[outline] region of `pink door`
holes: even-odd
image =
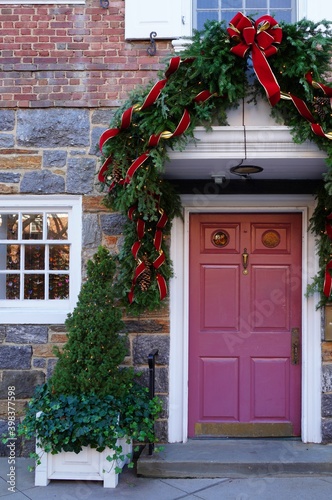
[[[301,214],[248,214],[192,214],[190,222],[190,295],[189,346],[189,436],[269,437],[276,436],[300,436],[301,355],[300,351],[302,282],[301,275]]]

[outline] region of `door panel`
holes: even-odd
[[[301,364],[293,365],[291,355],[292,329],[301,327],[301,214],[192,214],[190,222],[190,240],[189,397],[189,436],[253,436],[300,435],[300,398]]]

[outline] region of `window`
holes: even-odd
[[[196,14],[194,17],[195,21],[195,28],[201,31],[204,27],[204,23],[208,20],[225,21],[227,25],[236,14],[240,11],[247,15],[256,19],[265,14],[273,16],[278,22],[283,21],[289,23],[295,21],[295,12],[293,0],[195,0],[194,10]]]
[[[46,323],[63,321],[75,304],[80,285],[81,275],[80,257],[81,245],[81,202],[79,197],[70,197],[66,199],[41,197],[16,198],[0,197],[0,305],[2,322],[17,322]]]

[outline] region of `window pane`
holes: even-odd
[[[218,0],[197,0],[197,8],[201,9],[214,8],[218,8]]]
[[[5,298],[9,300],[16,300],[20,298],[20,276],[17,274],[7,274],[6,277],[5,289],[6,293],[4,298],[3,295],[3,288],[1,285],[1,299]],[[2,279],[6,276],[2,275],[0,278],[0,282],[2,283]]]
[[[25,270],[45,270],[45,245],[25,245],[24,251],[25,257]]]
[[[0,270],[11,269],[20,270],[20,245],[14,244],[0,244]]]
[[[216,11],[210,12],[212,11],[208,12],[197,12],[197,28],[199,31],[204,29],[204,25],[207,20],[209,20],[214,21],[212,20],[218,21],[218,12]]]
[[[68,240],[68,213],[61,213],[57,214],[53,213],[51,214],[47,214],[47,239],[53,239]]]
[[[44,275],[38,274],[29,274],[24,276],[24,299],[37,300],[45,300],[44,285],[45,279]]]
[[[278,11],[277,15],[276,15],[278,19],[276,20],[279,22],[292,23],[292,12],[290,11]]]
[[[266,4],[267,4],[266,0],[247,0],[246,5],[247,8],[265,8],[266,10]]]
[[[270,0],[270,5],[271,9],[274,8],[286,8],[291,9],[291,0]]]
[[[28,240],[33,239],[35,240],[42,239],[43,235],[43,214],[23,214],[22,217],[22,238]]]
[[[5,239],[14,240],[18,238],[18,214],[0,214],[0,237],[1,239]]]
[[[49,274],[49,299],[67,299],[69,296],[69,275],[67,274],[55,275],[57,274]]]
[[[69,245],[50,245],[49,250],[49,270],[69,270]]]
[[[238,9],[242,10],[243,8],[242,0],[230,0],[226,1],[226,0],[222,2],[222,9],[230,9],[228,8],[234,9]]]
[[[228,26],[230,22],[235,16],[238,12],[239,11],[222,11],[222,20],[225,21],[226,25]]]

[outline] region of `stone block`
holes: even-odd
[[[102,231],[107,235],[118,235],[122,234],[124,229],[124,225],[127,221],[127,217],[123,215],[116,213],[112,213],[110,214],[101,214],[100,218]]]
[[[91,135],[91,147],[89,153],[93,155],[99,155],[101,154],[99,144],[100,137],[103,132],[105,131],[105,127],[93,127]]]
[[[167,367],[156,367],[155,372],[155,394],[168,394],[169,388],[169,373]],[[146,369],[138,370],[137,371],[140,375],[138,381],[141,385],[145,387],[149,387],[149,370],[147,367]]]
[[[33,359],[32,363],[34,368],[38,368],[42,369],[46,367],[46,359],[42,358],[33,358]]]
[[[47,326],[41,325],[8,325],[7,330],[6,341],[11,343],[24,344],[44,344],[48,342],[48,330]]]
[[[322,342],[322,358],[323,362],[332,362],[332,342]]]
[[[102,202],[104,198],[104,195],[100,195],[92,196],[87,195],[83,197],[83,212],[97,213],[98,212],[109,212],[109,210]]]
[[[2,370],[10,369],[14,370],[17,369],[26,370],[30,368],[31,366],[32,349],[31,346],[16,346],[0,345],[0,366]]]
[[[0,132],[0,148],[9,148],[13,147],[15,143],[13,135],[9,134],[1,134]]]
[[[47,170],[37,171],[25,173],[21,183],[21,192],[24,193],[50,194],[63,193],[65,190],[65,182],[64,177],[57,175],[53,174]]]
[[[31,109],[29,110],[19,110],[17,113],[17,140],[19,145],[37,147],[39,148],[44,147],[49,148],[60,147],[64,148],[69,147],[89,146],[90,142],[90,130],[89,111],[84,109]]]
[[[0,183],[19,183],[20,181],[21,175],[17,173],[5,172],[0,172]]]
[[[155,394],[168,394],[169,386],[169,375],[167,367],[160,367],[156,366],[155,373]],[[136,369],[136,373],[140,374],[138,375],[138,381],[141,385],[145,387],[149,387],[149,377],[150,373],[148,368],[140,369]]]
[[[76,157],[68,159],[67,168],[67,185],[66,190],[68,193],[81,194],[85,194],[92,193],[94,189],[95,176],[96,168],[96,160],[91,158],[83,158]]]
[[[4,325],[0,325],[0,343],[3,343],[5,339],[6,335],[6,327]]]
[[[162,408],[163,406],[162,412],[159,418],[163,419],[168,418],[168,408],[169,400],[168,395],[158,395],[158,397],[162,402]]]
[[[37,345],[33,345],[33,356],[36,357],[46,357],[44,358],[54,357],[55,355],[53,351],[53,349],[56,344],[35,344]]]
[[[159,354],[156,358],[156,365],[168,365],[169,361],[169,354],[170,340],[169,336],[165,335],[140,335],[134,337],[133,344],[133,362],[135,366],[148,363],[148,357],[151,351],[158,348]]]
[[[167,443],[168,439],[168,424],[167,420],[157,420],[155,423],[155,434],[157,443]]]
[[[68,339],[68,335],[65,333],[51,333],[50,342],[53,343],[65,343]]]
[[[18,187],[14,186],[9,186],[5,184],[1,183],[0,184],[0,194],[17,194],[18,192]]]
[[[330,364],[323,364],[322,369],[322,391],[323,393],[327,393],[332,392],[332,364],[328,363]]]
[[[14,129],[15,123],[15,112],[12,110],[0,110],[0,130],[3,131],[9,131]]]
[[[15,453],[16,457],[28,457],[31,453],[35,451],[35,444],[34,440],[26,440],[21,437],[17,437],[17,439],[15,442]],[[3,443],[0,439],[0,456],[5,457],[9,456],[8,448],[6,443]],[[8,433],[8,426],[7,421],[7,419],[0,420],[0,435]],[[19,423],[19,421],[16,421],[16,427]]]
[[[11,170],[17,169],[32,170],[40,170],[42,163],[42,157],[35,155],[20,155],[17,154],[10,156],[1,159],[1,168],[2,170],[6,169]]]
[[[322,443],[326,444],[332,442],[332,418],[323,418],[322,421],[322,428],[321,426],[322,432]]]
[[[328,393],[330,394],[322,394],[322,417],[332,417],[332,393]]]
[[[53,373],[55,366],[57,362],[57,358],[51,358],[47,360],[47,379],[51,377]]]
[[[15,416],[17,418],[21,417],[25,415],[25,410],[27,402],[26,400],[17,400],[16,398],[15,403]],[[0,400],[0,419],[2,418],[6,420],[8,416],[8,411],[11,411],[14,407],[8,408],[8,401],[7,399],[5,400]]]
[[[44,383],[45,381],[45,375],[42,371],[36,370],[23,371],[17,370],[12,370],[8,371],[4,370],[3,373],[2,383],[0,389],[0,399],[7,399],[7,389],[10,385],[15,387],[15,399],[25,399],[30,398],[33,394],[35,387]]]
[[[83,217],[83,232],[82,230],[83,238],[83,246],[99,246],[101,243],[101,239],[102,235],[98,221],[98,216],[95,214],[85,214]]]
[[[150,319],[146,320],[128,320],[130,319],[124,321],[125,325],[124,331],[128,333],[169,333],[169,321],[167,320]]]
[[[157,367],[155,371],[155,392],[158,393],[168,394],[169,390],[169,373],[168,368],[161,368]]]
[[[43,153],[43,167],[50,168],[58,168],[65,167],[66,165],[67,155],[67,151],[61,150],[44,150]]]
[[[93,111],[92,118],[92,123],[95,124],[103,124],[107,128],[114,114],[113,110],[108,109],[104,110],[100,109],[96,109],[98,110]],[[103,132],[105,129],[104,127]]]

